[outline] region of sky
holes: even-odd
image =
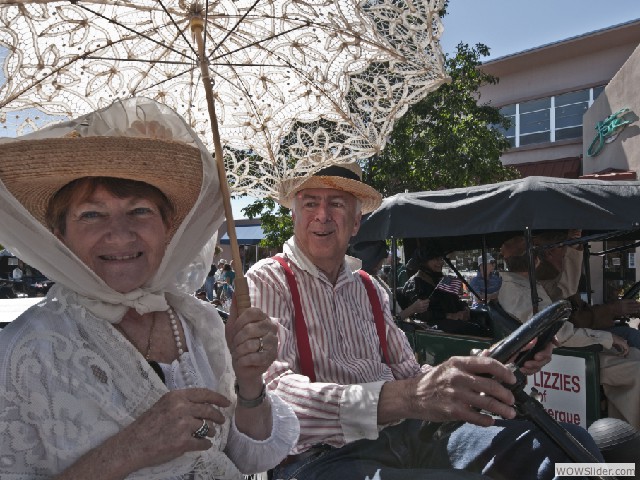
[[[592,0],[537,0],[533,1],[513,0],[450,0],[447,14],[442,18],[444,30],[440,40],[444,54],[453,54],[458,44],[463,41],[471,46],[481,42],[490,48],[490,55],[481,60],[486,61],[566,39],[640,18],[640,0],[618,0],[607,2]],[[234,219],[245,218],[240,210],[254,200],[241,199],[232,201]]]
[[[492,54],[485,61],[555,42],[640,18],[640,0],[617,0],[606,2],[591,0],[537,0],[533,1],[513,0],[450,0],[447,15],[443,16],[444,32],[441,38],[441,43],[445,53],[452,53],[459,41],[472,45],[483,43],[490,48]]]

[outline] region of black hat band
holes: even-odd
[[[350,170],[346,168],[334,165],[323,168],[316,173],[312,176],[329,176],[340,177],[348,179],[357,181],[361,181],[361,178],[357,174]]]

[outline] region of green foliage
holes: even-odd
[[[471,49],[467,44],[459,43],[455,56],[446,58],[445,65],[451,80],[416,104],[397,122],[385,150],[379,155],[363,162],[364,180],[382,193],[384,197],[406,191],[419,191],[471,186],[518,178],[519,174],[515,169],[502,166],[500,156],[510,145],[496,125],[508,129],[508,120],[500,114],[499,109],[479,102],[479,88],[483,85],[497,83],[498,79],[479,70],[480,58],[489,54],[489,48],[479,43]],[[293,229],[289,210],[276,205],[271,198],[257,201],[242,211],[250,218],[262,218],[262,227],[266,237],[261,246],[279,247],[292,235]]]
[[[396,124],[390,140],[382,154],[366,161],[364,167],[366,181],[387,196],[406,191],[418,191],[460,187],[490,183],[516,178],[518,174],[515,169],[503,167],[499,159],[502,153],[510,145],[496,125],[508,129],[508,120],[502,116],[497,108],[478,102],[479,88],[485,84],[496,84],[497,79],[479,70],[480,58],[489,54],[489,48],[479,43],[473,48],[460,42],[455,56],[446,58],[445,65],[452,82],[443,85],[413,106]]]
[[[262,226],[265,237],[260,244],[262,246],[280,248],[293,234],[293,225],[289,209],[276,204],[273,199],[268,198],[257,200],[253,203],[242,209],[242,212],[250,218],[261,218]]]

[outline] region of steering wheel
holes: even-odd
[[[531,318],[506,337],[489,349],[489,356],[503,363],[507,363],[514,355],[519,354],[513,363],[518,367],[522,366],[525,362],[531,358],[539,351],[544,349],[571,314],[571,303],[565,300],[560,300],[545,308]],[[534,338],[539,338],[533,348],[520,354],[520,350]]]
[[[625,299],[630,299],[635,298],[640,291],[640,281],[639,281],[635,283],[624,293],[624,295],[620,298]]]
[[[503,363],[507,362],[534,338],[539,339],[533,348],[519,355],[515,363],[517,367],[521,366],[524,362],[538,351],[544,348],[571,314],[571,304],[565,300],[561,300],[545,308],[519,327],[509,335],[489,349],[490,356]],[[591,463],[599,461],[548,414],[542,405],[523,391],[522,387],[527,382],[517,381],[513,391],[516,401],[516,405],[523,415],[534,423],[574,462],[583,463]],[[446,422],[442,424],[427,422],[420,435],[424,438],[437,438],[449,434],[463,422]],[[615,480],[615,477],[603,476],[598,475],[594,477],[603,480]],[[519,372],[514,372],[517,376],[525,377]]]
[[[631,286],[623,295],[620,299],[632,299],[636,297],[640,291],[640,280]],[[615,318],[615,325],[627,325],[630,320],[629,316],[623,315]]]

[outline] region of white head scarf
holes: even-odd
[[[118,323],[130,306],[141,313],[168,309],[164,293],[180,294],[194,291],[202,285],[212,259],[216,232],[224,217],[218,177],[215,161],[195,133],[180,116],[168,107],[146,98],[133,98],[119,101],[106,108],[75,119],[55,125],[16,139],[3,139],[2,142],[63,137],[73,131],[81,132],[83,136],[141,136],[131,125],[137,121],[157,121],[168,130],[172,139],[197,147],[201,153],[203,182],[198,200],[175,233],[168,246],[159,269],[148,285],[125,294],[117,292],[108,286],[44,226],[34,219],[0,181],[0,242],[20,259],[39,270],[56,284],[53,291],[63,285],[76,294],[75,300],[97,316]]]
[[[71,372],[83,398],[107,407],[98,412],[81,410],[72,425],[79,432],[86,432],[87,438],[105,438],[131,422],[155,403],[168,390],[137,350],[106,322],[118,323],[129,308],[135,308],[139,313],[166,310],[169,302],[191,327],[200,340],[217,383],[214,389],[233,401],[231,407],[220,409],[226,421],[216,428],[211,447],[208,451],[187,453],[167,463],[138,471],[127,478],[156,479],[179,478],[188,473],[198,479],[223,478],[240,478],[240,473],[224,452],[235,403],[231,360],[224,336],[224,325],[212,305],[201,302],[191,295],[204,281],[212,260],[216,232],[223,219],[222,201],[215,161],[194,132],[172,109],[142,97],[119,101],[102,110],[24,136],[19,139],[59,138],[75,131],[84,136],[139,136],[131,126],[134,121],[157,121],[173,139],[196,147],[201,151],[202,185],[197,200],[172,237],[157,272],[147,285],[125,294],[113,290],[90,269],[43,225],[0,183],[0,242],[23,261],[39,270],[56,283],[49,293],[43,307],[33,307],[28,311],[31,333],[23,337],[4,336],[5,343],[13,346],[0,353],[0,363],[12,366],[0,372],[0,404],[6,407],[1,420],[15,427],[4,429],[0,436],[10,436],[9,445],[21,445],[30,430],[25,425],[24,412],[13,407],[20,403],[22,410],[29,409],[29,423],[43,424],[44,420],[60,410],[53,397],[63,395],[69,387],[57,372]],[[44,432],[53,434],[40,439],[43,448],[58,453],[39,458],[37,464],[0,466],[0,473],[32,472],[36,469],[55,473],[57,462],[73,462],[79,449],[87,448],[82,439],[75,439],[68,451],[58,451],[56,432]],[[39,373],[49,377],[40,379],[29,369],[30,382],[25,386],[16,380],[33,363],[46,364]],[[45,398],[52,396],[46,404],[52,411],[40,411],[32,398]],[[53,323],[46,308],[58,308],[64,311]],[[68,350],[85,360],[79,364],[64,355]],[[37,350],[41,344],[50,346],[53,341],[58,342],[52,352]],[[2,397],[2,384],[11,389],[9,396]],[[95,371],[101,372],[104,382],[96,380]],[[115,396],[127,401],[109,403]],[[101,415],[100,422],[93,418],[92,413]],[[2,143],[19,140],[2,139]]]

